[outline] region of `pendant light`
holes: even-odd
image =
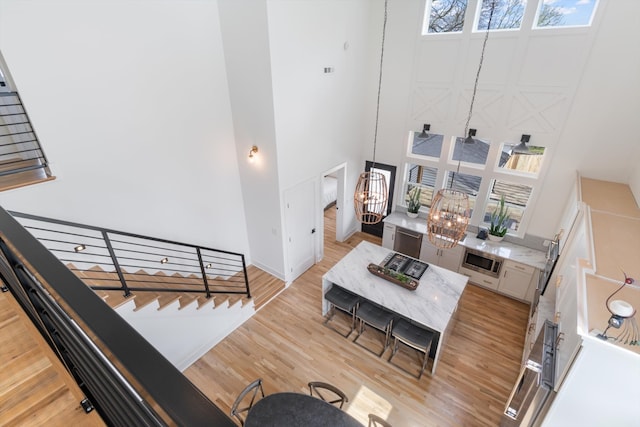
[[[476,133],[475,129],[469,129],[470,120],[472,116],[479,78],[482,67],[487,42],[491,26],[492,19],[496,5],[493,0],[491,7],[477,71],[472,94],[470,106],[466,121],[464,132],[465,138],[461,145],[461,153],[456,171],[452,177],[449,188],[441,189],[434,196],[427,220],[428,239],[437,248],[447,249],[455,247],[464,236],[470,219],[471,214],[468,193],[453,189],[455,178],[459,173],[461,160],[464,153],[464,146],[476,142],[473,138]]]
[[[385,177],[382,173],[375,171],[375,160],[378,126],[380,101],[385,37],[387,20],[387,12],[388,0],[385,0],[384,7],[384,16],[382,38],[378,87],[376,111],[372,164],[369,171],[361,173],[357,182],[354,195],[354,206],[356,219],[363,224],[372,224],[379,223],[385,215],[388,201],[388,194],[387,185]]]
[[[529,148],[526,144],[528,143],[530,139],[530,135],[526,135],[524,133],[521,137],[521,142],[517,145],[513,146],[512,150],[512,154],[531,154],[531,152]]]

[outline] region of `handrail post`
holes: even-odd
[[[200,247],[196,247],[196,251],[198,256],[199,263],[202,274],[203,280],[204,285],[206,294],[206,298],[210,298],[211,294],[209,289],[207,277],[205,269],[202,258]]]
[[[249,298],[251,298],[251,295],[249,285],[248,276],[246,267],[244,254],[241,255],[243,270],[244,274],[245,284],[247,296]]]
[[[103,230],[102,232],[101,232],[116,271],[123,288],[125,297],[129,297],[131,294],[125,280],[124,276],[120,267],[113,248],[109,238],[107,232]]]

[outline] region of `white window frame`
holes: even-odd
[[[509,230],[508,235],[520,238],[524,237],[528,228],[536,201],[541,188],[551,155],[549,147],[539,145],[545,148],[543,161],[537,174],[527,174],[505,170],[498,167],[500,154],[503,142],[496,142],[489,139],[481,138],[490,144],[486,165],[482,165],[460,162],[459,173],[479,176],[481,181],[471,219],[469,224],[480,227],[488,227],[488,223],[484,222],[484,215],[489,201],[491,185],[494,179],[512,183],[530,186],[532,190],[517,231],[513,232]],[[447,173],[451,171],[458,172],[458,162],[451,160],[456,136],[445,135],[441,155],[438,159],[413,154],[411,150],[415,131],[410,131],[406,145],[403,171],[401,205],[406,208],[405,196],[409,185],[409,168],[411,164],[429,167],[437,168],[438,172],[436,177],[434,192],[445,187]],[[429,211],[426,207],[420,211]]]

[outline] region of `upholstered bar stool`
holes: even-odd
[[[400,342],[424,354],[421,368],[416,378],[420,379],[427,364],[431,346],[434,337],[434,333],[424,328],[409,322],[404,319],[400,319],[394,323],[391,334],[394,341],[392,353],[388,360],[392,364],[410,374],[415,375],[411,372],[397,364],[392,363],[391,360],[398,350]]]
[[[360,298],[356,295],[334,284],[333,285],[330,290],[325,293],[325,298],[329,303],[329,310],[326,319],[323,324],[346,338],[348,337],[355,328],[355,314]],[[347,313],[351,316],[351,322],[349,331],[345,334],[340,331],[328,323],[334,317],[336,308]]]
[[[357,334],[353,341],[355,343],[380,357],[386,350],[389,344],[392,322],[393,324],[394,314],[386,310],[367,301],[363,301],[356,310]],[[365,325],[368,325],[384,333],[383,349],[378,353],[363,345],[357,342],[358,338],[362,335],[365,329]]]

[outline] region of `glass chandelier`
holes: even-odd
[[[388,1],[385,0],[382,39],[377,100],[375,125],[373,151],[373,160],[370,169],[360,174],[355,190],[354,197],[354,206],[356,219],[363,224],[374,224],[380,222],[383,218],[386,211],[388,200],[388,191],[385,177],[382,173],[375,171],[375,159],[378,127],[382,73],[385,37],[387,20],[387,11]]]
[[[481,70],[495,6],[496,1],[492,2],[478,67],[475,79],[469,111],[467,116],[464,133],[466,138],[461,142],[462,148],[456,172],[452,178],[449,188],[441,189],[434,196],[427,220],[428,237],[430,242],[438,248],[447,249],[455,247],[465,234],[471,214],[469,198],[466,193],[453,188],[456,175],[459,174],[460,163],[464,153],[464,146],[474,141],[469,126],[472,115]]]

